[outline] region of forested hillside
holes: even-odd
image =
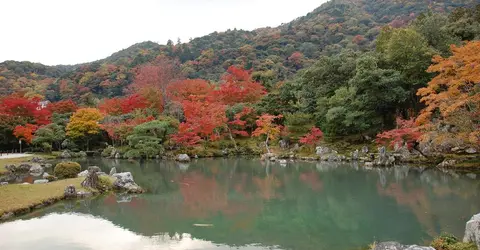
[[[440,78],[443,69],[435,66],[445,64],[452,55],[451,64],[462,58],[476,64],[477,57],[467,59],[462,57],[478,54],[478,42],[472,42],[480,36],[480,12],[479,1],[458,1],[344,0],[327,2],[307,15],[275,28],[268,27],[251,31],[233,30],[218,32],[183,43],[170,41],[165,45],[148,42],[139,43],[99,61],[73,66],[47,66],[26,62],[5,62],[0,65],[0,90],[3,121],[2,144],[9,145],[19,138],[29,138],[29,143],[35,144],[34,133],[48,126],[52,133],[57,130],[67,130],[55,142],[71,139],[68,143],[83,143],[90,134],[98,136],[93,141],[107,140],[122,145],[129,144],[130,156],[152,156],[173,145],[191,147],[199,143],[224,139],[233,143],[228,146],[237,149],[235,138],[250,136],[266,137],[267,141],[282,138],[287,141],[313,145],[323,136],[328,139],[347,138],[364,139],[385,131],[391,132],[379,134],[379,142],[418,142],[421,135],[431,147],[441,150],[460,144],[478,145],[478,81],[469,77],[478,74],[476,66],[469,72],[461,71],[461,64],[453,68],[450,74],[463,74],[452,88]],[[77,122],[87,119],[100,122],[101,126],[77,131],[81,125],[71,125],[72,119]],[[50,108],[39,110],[15,109],[20,105],[31,107],[40,100],[51,101]],[[37,136],[37,146],[63,147]],[[442,91],[452,94],[448,103],[441,103],[439,96]],[[436,142],[426,135],[436,134]],[[17,116],[25,117],[20,121],[12,121]],[[440,136],[434,126],[444,132]],[[68,119],[74,111],[81,112]],[[445,105],[452,107],[445,113]],[[451,118],[453,113],[462,117]]]

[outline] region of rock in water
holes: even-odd
[[[190,161],[190,157],[186,154],[179,154],[176,158],[177,161],[182,162],[188,162]]]
[[[480,213],[475,215],[466,223],[466,226],[465,233],[463,241],[466,242],[472,242],[476,244],[478,249],[480,249]]]
[[[61,153],[60,157],[64,159],[70,158],[72,157],[69,151],[67,150],[65,150]]]
[[[91,188],[98,189],[99,185],[99,179],[97,173],[99,172],[100,168],[96,166],[92,166],[88,168],[88,173],[84,181],[82,181],[81,186]]]
[[[454,167],[457,162],[455,161],[457,160],[451,160],[445,159],[445,160],[436,166],[439,168],[443,168]]]
[[[72,198],[76,198],[77,194],[76,190],[74,185],[69,185],[65,188],[64,193],[65,198],[69,199]]]
[[[31,165],[31,166],[29,170],[30,174],[35,175],[41,175],[44,171],[44,170],[41,166],[40,164],[34,163],[32,164]]]
[[[352,152],[352,159],[353,161],[357,161],[359,158],[359,150],[358,149]]]
[[[44,184],[50,182],[46,179],[38,179],[40,180],[36,180],[35,179],[34,184]]]
[[[116,168],[114,167],[112,167],[110,171],[109,175],[112,176],[117,173]]]
[[[77,173],[77,177],[86,177],[88,174],[88,170],[85,170],[83,171],[78,174]]]
[[[30,162],[37,163],[44,163],[45,161],[45,159],[41,157],[34,156],[30,161]]]
[[[112,176],[116,178],[116,179],[114,183],[113,184],[114,188],[118,189],[119,190],[124,190],[128,192],[129,193],[142,193],[143,191],[141,187],[140,187],[134,182],[132,174],[129,172],[125,172],[123,173],[117,173]]]
[[[397,242],[383,242],[381,243],[375,244],[375,248],[374,246],[373,250],[436,250],[432,247],[428,247],[413,245],[407,246],[409,245],[403,245]]]

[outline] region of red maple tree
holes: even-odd
[[[24,126],[16,126],[12,134],[20,140],[24,141],[28,144],[30,144],[31,143],[34,136],[33,136],[38,126],[31,124],[27,124]]]
[[[323,137],[323,133],[320,129],[316,127],[312,127],[309,133],[300,138],[299,142],[303,144],[310,145],[314,145],[318,143]]]

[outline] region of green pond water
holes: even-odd
[[[108,172],[114,165],[118,172],[130,171],[136,182],[149,191],[144,195],[119,195],[111,194],[80,201],[65,201],[9,222],[0,224],[0,249],[47,249],[104,250],[119,249],[123,250],[152,249],[308,249],[323,250],[358,249],[373,242],[395,240],[405,244],[424,244],[443,231],[462,237],[465,223],[472,215],[480,212],[480,181],[463,175],[454,176],[433,170],[423,171],[405,166],[398,166],[393,168],[369,169],[360,164],[343,164],[308,162],[290,162],[286,165],[275,163],[264,163],[254,159],[199,159],[187,164],[165,161],[130,162],[126,160],[113,160],[92,158],[81,162],[82,166],[96,165]]]

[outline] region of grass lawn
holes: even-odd
[[[0,186],[0,216],[5,213],[12,212],[22,209],[29,208],[33,206],[41,204],[45,201],[53,199],[56,200],[63,198],[64,190],[67,185],[74,184],[77,190],[82,190],[80,185],[84,178],[75,178],[73,179],[66,179],[44,184],[30,184],[32,185],[14,184]]]

